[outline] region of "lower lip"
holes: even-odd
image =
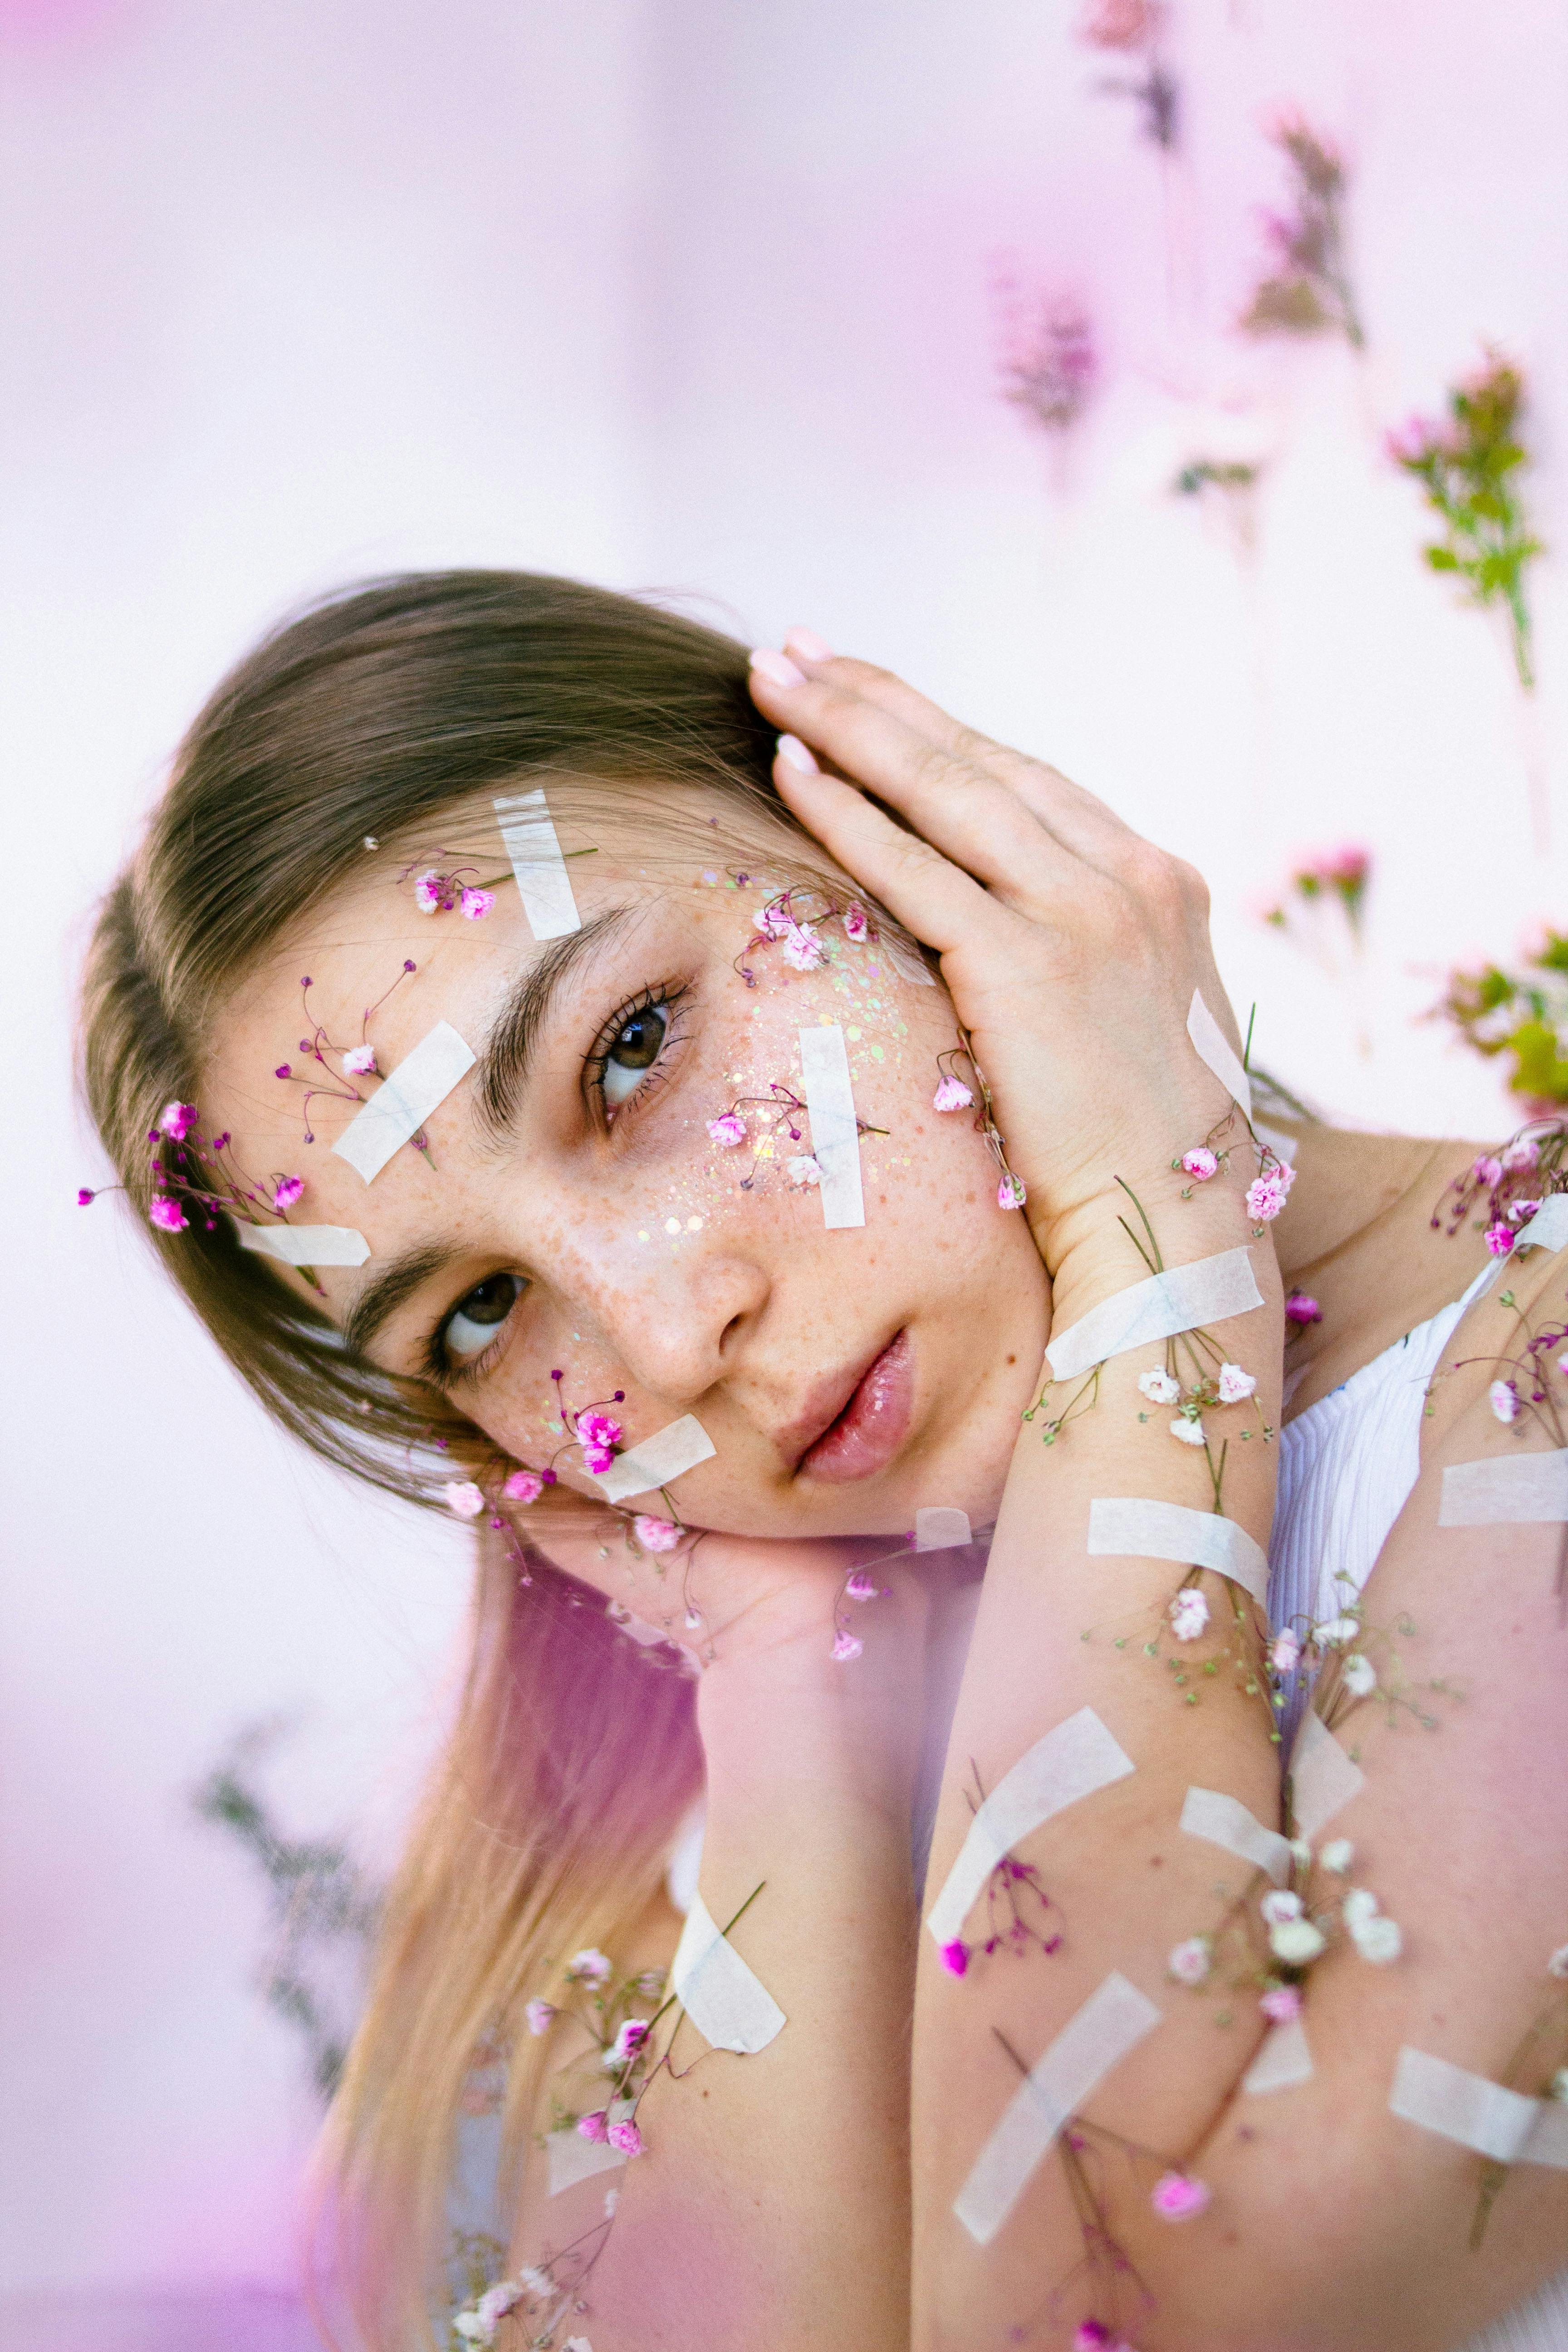
[[[840,1416],[803,1456],[796,1473],[818,1483],[851,1483],[885,1469],[897,1454],[907,1435],[912,1412],[912,1362],[907,1334],[901,1330],[860,1381]]]

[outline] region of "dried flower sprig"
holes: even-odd
[[[303,1177],[280,1172],[260,1181],[247,1176],[235,1159],[228,1130],[209,1137],[203,1132],[197,1106],[175,1099],[166,1104],[146,1138],[153,1149],[149,1164],[154,1183],[147,1212],[150,1223],[159,1230],[174,1234],[188,1230],[195,1216],[207,1231],[215,1230],[222,1215],[253,1225],[287,1223],[287,1212],[297,1204],[306,1190]],[[116,1186],[78,1187],[77,1204],[86,1207],[104,1194],[127,1189]],[[310,1269],[300,1268],[302,1277],[321,1289]]]
[[[1105,76],[1097,86],[1100,93],[1131,99],[1139,110],[1141,133],[1167,154],[1177,146],[1179,129],[1179,89],[1159,49],[1167,14],[1160,0],[1090,0],[1078,27],[1079,37],[1092,47],[1141,59],[1142,70],[1137,79]]]
[[[363,1010],[360,1043],[347,1047],[334,1045],[308,1003],[314,980],[307,974],[300,982],[302,1013],[311,1031],[299,1039],[299,1052],[318,1066],[331,1084],[314,1083],[309,1074],[297,1071],[289,1061],[277,1065],[273,1075],[279,1080],[304,1088],[301,1113],[304,1124],[303,1141],[311,1145],[317,1139],[310,1127],[310,1106],[316,1097],[324,1097],[363,1105],[369,1098],[354,1081],[366,1076],[381,1077],[374,1047],[368,1038],[369,1023],[395,991],[418,969],[413,960],[405,959],[395,978],[375,1003]],[[408,1139],[434,1165],[423,1129]],[[334,1071],[327,1057],[330,1054],[340,1062],[340,1070]]]
[[[1485,608],[1500,603],[1506,612],[1518,681],[1528,693],[1535,684],[1531,657],[1531,620],[1525,591],[1525,571],[1543,547],[1530,530],[1516,479],[1530,460],[1520,432],[1526,394],[1521,371],[1492,350],[1485,364],[1449,392],[1447,419],[1440,424],[1416,415],[1387,437],[1387,452],[1397,465],[1422,483],[1426,505],[1442,520],[1443,532],[1422,551],[1430,568],[1463,581],[1471,600]]]
[[[954,1978],[966,1978],[977,1955],[990,1957],[1001,1949],[1020,1959],[1034,1947],[1048,1958],[1063,1948],[1064,1933],[1049,1916],[1058,1912],[1047,1892],[1035,1865],[1022,1863],[1008,1853],[994,1864],[986,1881],[987,1934],[974,1944],[957,1937],[941,1948],[942,1966]],[[987,1795],[977,1768],[972,1759],[974,1792],[965,1792],[972,1814],[977,1814]]]
[[[1002,1210],[1023,1208],[1027,1192],[1023,1180],[1010,1169],[1005,1141],[996,1124],[990,1087],[974,1055],[969,1031],[960,1027],[961,1045],[938,1055],[939,1083],[932,1098],[932,1108],[940,1113],[950,1113],[973,1106],[978,1095],[980,1108],[973,1123],[975,1131],[983,1135],[1000,1172],[995,1201]],[[958,1076],[956,1064],[966,1065],[969,1081]]]
[[[1467,1045],[1488,1059],[1507,1053],[1512,1055],[1512,1068],[1505,1083],[1541,1117],[1568,1102],[1568,934],[1548,929],[1522,952],[1522,971],[1509,971],[1491,962],[1471,971],[1457,969],[1449,974],[1444,997],[1431,1016],[1448,1020]]]
[[[880,932],[868,910],[858,901],[841,902],[821,888],[792,886],[773,894],[753,915],[755,929],[733,965],[749,988],[757,986],[755,972],[746,960],[759,950],[777,947],[785,963],[802,974],[834,961],[821,927],[834,919],[840,922],[846,938],[853,944],[862,945],[877,940]]]
[[[722,1112],[706,1123],[710,1139],[723,1151],[750,1146],[749,1172],[738,1180],[740,1190],[754,1190],[760,1167],[777,1159],[781,1136],[798,1144],[805,1139],[799,1121],[808,1118],[807,1106],[791,1087],[773,1080],[766,1095],[733,1098]],[[814,1154],[807,1151],[786,1156],[784,1161],[785,1179],[794,1190],[810,1190],[821,1184],[821,1168]],[[857,1134],[887,1136],[889,1130],[857,1117]]]
[[[1039,295],[1027,308],[1016,278],[1003,273],[995,279],[994,291],[1000,320],[999,369],[1004,400],[1021,410],[1033,425],[1055,436],[1064,435],[1079,422],[1095,390],[1100,371],[1091,321],[1081,303],[1063,296]]]
[[[1263,910],[1263,921],[1285,934],[1320,960],[1326,960],[1321,927],[1323,915],[1337,909],[1348,932],[1352,952],[1362,949],[1365,903],[1372,873],[1372,853],[1363,845],[1345,844],[1332,850],[1300,856],[1279,897]]]
[[[1298,114],[1277,121],[1268,134],[1288,163],[1291,180],[1292,209],[1287,213],[1264,213],[1265,226],[1275,253],[1271,268],[1258,284],[1239,325],[1253,336],[1342,334],[1353,349],[1362,349],[1365,341],[1346,262],[1343,210],[1347,179],[1343,161],[1332,144],[1313,131]]]
[[[1568,2102],[1568,1944],[1554,1949],[1546,1962],[1545,1974],[1557,1989],[1531,2023],[1499,2078],[1505,2086],[1528,2095]],[[1494,2159],[1482,2157],[1478,2200],[1468,2241],[1471,2251],[1479,2249],[1496,2200],[1506,2184],[1511,2168]]]

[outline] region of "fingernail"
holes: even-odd
[[[777,753],[788,765],[803,773],[820,773],[818,763],[806,745],[795,736],[786,733],[777,738]]]
[[[834,658],[833,648],[814,631],[802,627],[794,627],[785,635],[784,646],[809,662],[822,662]]]
[[[793,661],[780,652],[764,648],[752,651],[750,656],[750,667],[761,676],[780,688],[794,688],[806,682],[804,675]]]

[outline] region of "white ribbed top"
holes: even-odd
[[[1326,1620],[1362,1590],[1419,1475],[1423,1402],[1428,1382],[1465,1308],[1493,1271],[1489,1266],[1462,1295],[1281,1430],[1279,1488],[1270,1547],[1269,1608],[1274,1627]],[[1562,2273],[1469,2343],[1464,2352],[1564,2352],[1568,2345],[1568,2276]]]

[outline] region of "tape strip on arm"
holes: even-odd
[[[1107,1298],[1051,1341],[1045,1354],[1054,1380],[1077,1377],[1110,1358],[1261,1307],[1263,1303],[1251,1266],[1249,1250],[1244,1246],[1165,1270]]]
[[[1250,1124],[1253,1115],[1250,1085],[1247,1071],[1198,991],[1194,992],[1187,1020],[1187,1034],[1199,1056],[1236,1102]]]
[[[1267,1602],[1268,1563],[1264,1550],[1243,1528],[1219,1515],[1166,1502],[1133,1497],[1096,1498],[1090,1501],[1088,1550],[1090,1555],[1152,1558],[1207,1569],[1226,1576],[1264,1607]]]
[[[1178,1825],[1184,1833],[1223,1848],[1253,1868],[1263,1871],[1282,1888],[1289,1875],[1292,1857],[1289,1840],[1258,1822],[1245,1804],[1232,1795],[1191,1785],[1187,1790]]]
[[[671,1987],[692,2022],[710,2045],[742,2054],[756,2054],[773,2041],[787,2021],[784,2011],[718,1927],[698,1893],[689,1913],[671,1970]]]

